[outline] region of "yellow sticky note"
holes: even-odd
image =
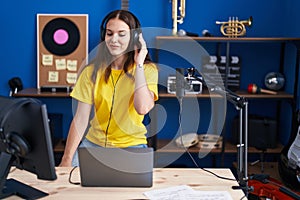
[[[55,60],[56,70],[65,70],[66,68],[66,59],[57,59]]]
[[[48,82],[58,82],[59,78],[59,72],[55,71],[49,71],[48,74]]]
[[[53,55],[49,54],[43,54],[42,57],[42,65],[45,66],[52,66],[53,64]]]
[[[67,70],[72,71],[77,71],[77,60],[67,60]]]
[[[77,73],[67,73],[67,75],[66,79],[67,83],[74,84],[76,83],[77,77]]]

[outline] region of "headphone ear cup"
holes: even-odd
[[[133,33],[133,40],[134,44],[139,44],[139,32],[136,30],[134,30]]]
[[[8,146],[10,153],[11,153],[15,154],[19,156],[23,156],[27,155],[30,151],[30,146],[27,142],[25,138],[19,134],[15,132],[9,132],[7,136],[8,140],[9,141]]]
[[[106,32],[105,34],[105,29],[101,28],[101,41],[104,41],[105,40],[105,36]]]

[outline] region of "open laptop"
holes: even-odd
[[[82,186],[99,187],[151,187],[153,180],[153,148],[128,148],[124,149],[116,148],[83,147],[82,147],[78,148],[79,159],[79,163],[81,183]]]

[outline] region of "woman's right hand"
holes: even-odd
[[[135,51],[135,58],[134,56],[135,63],[138,65],[139,64],[143,65],[144,63],[144,61],[147,55],[148,51],[145,40],[144,39],[142,35],[142,33],[140,33],[139,36],[140,49],[139,50],[137,45]]]

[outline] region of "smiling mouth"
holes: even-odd
[[[119,48],[119,46],[114,45],[110,45],[111,48]]]

